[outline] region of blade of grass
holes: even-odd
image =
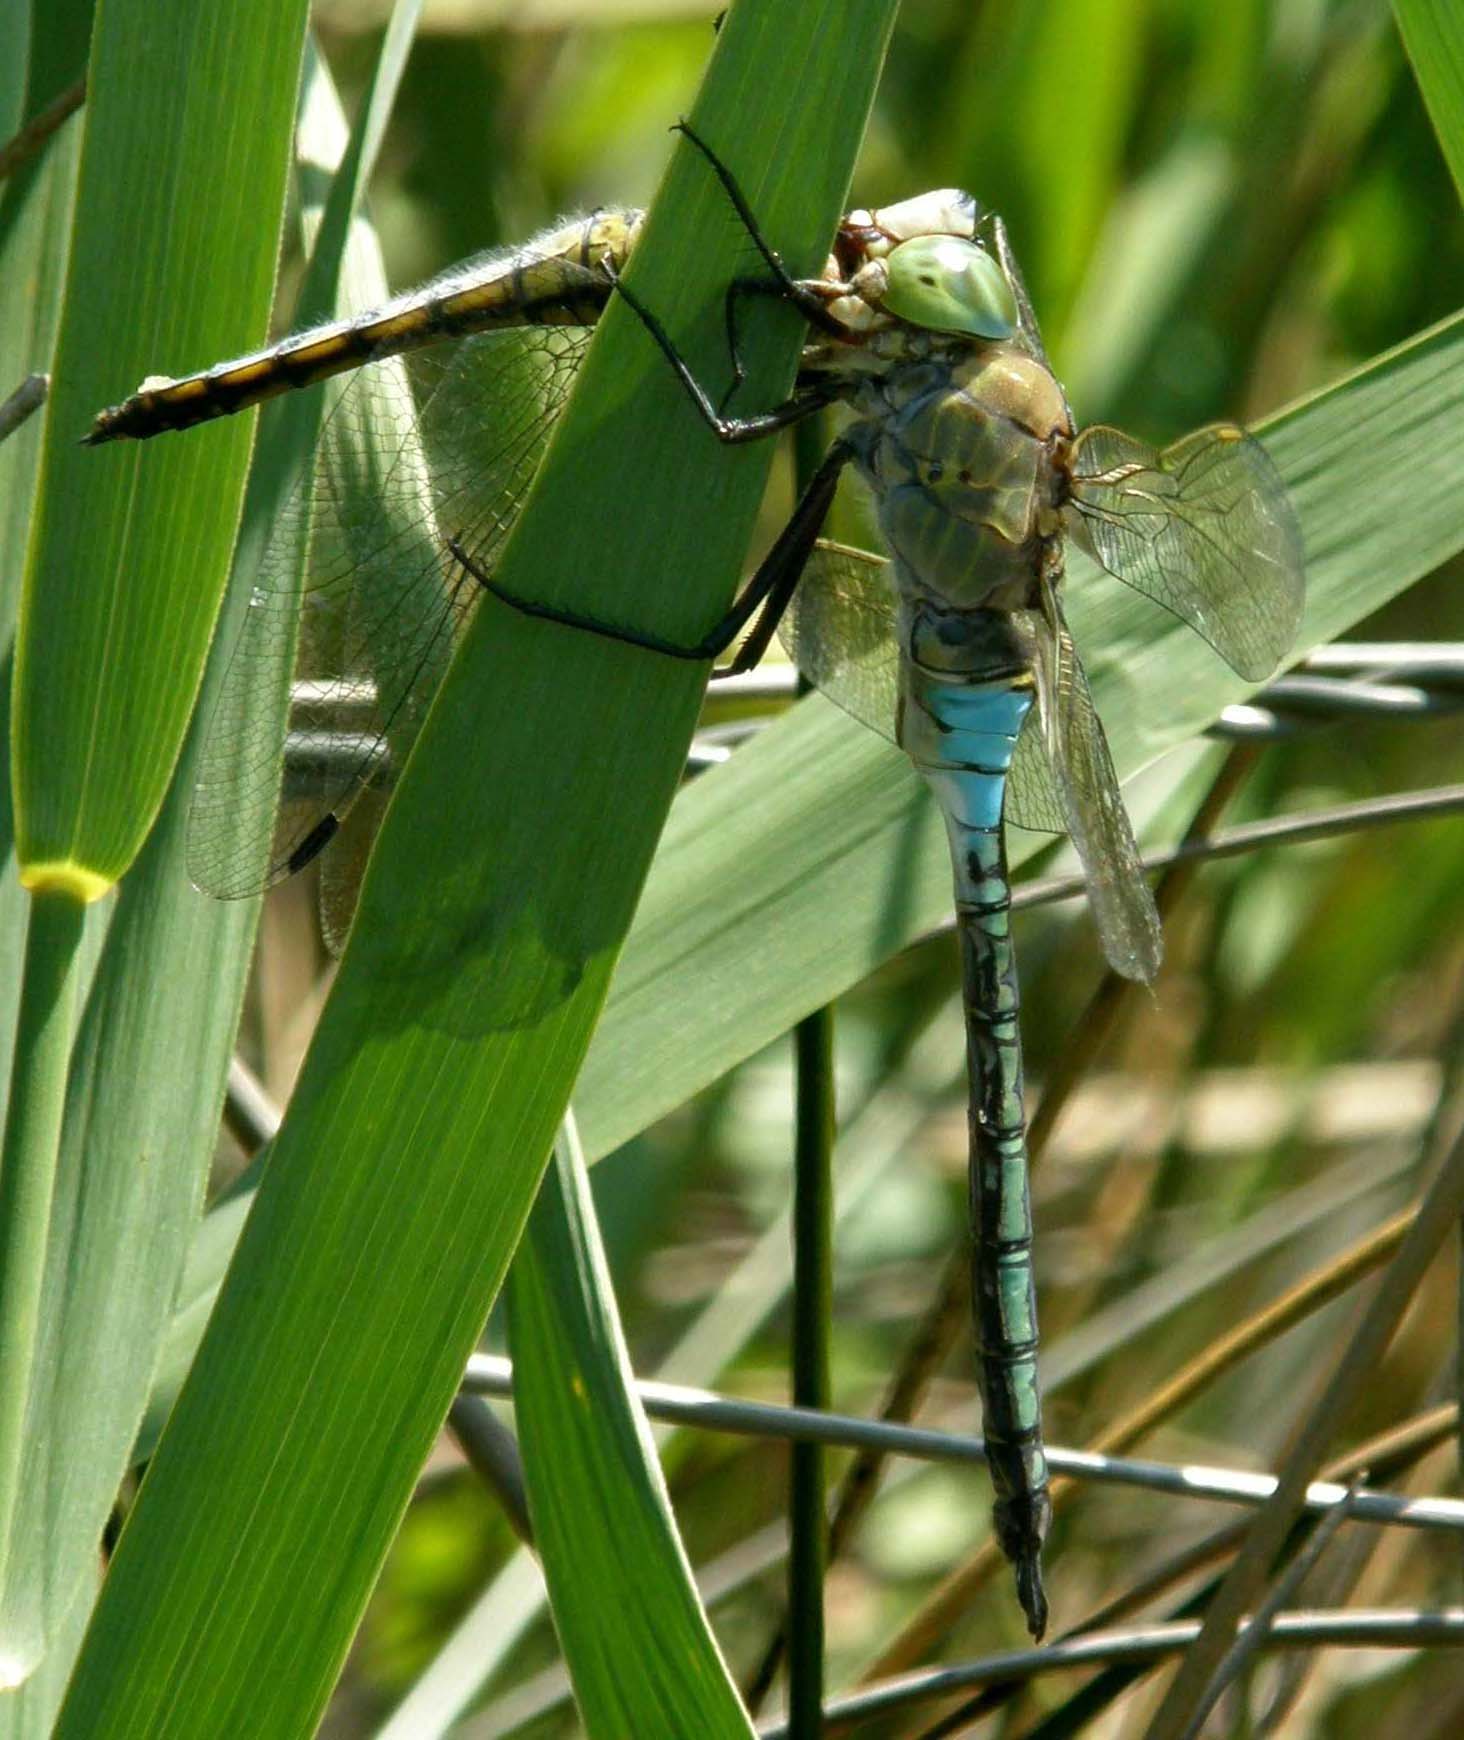
[[[640,1409],[572,1119],[567,1119],[510,1275],[507,1294],[510,1342],[517,1372],[514,1395],[531,1510],[558,1633],[586,1733],[593,1737],[751,1736],[752,1730],[696,1595],[645,1414]]]
[[[0,897],[0,934],[18,996],[8,1000],[0,1056],[9,1088],[0,1174],[0,1683],[13,1688],[28,1678],[47,1647],[48,1616],[44,1606],[13,1599],[30,1559],[25,1538],[25,1466],[43,1301],[48,1228],[53,1207],[73,1015],[92,962],[82,951],[90,928],[68,898],[47,898],[31,913],[16,884],[7,876]],[[6,150],[6,180],[0,195],[0,282],[10,287],[0,312],[0,381],[50,366],[56,331],[56,306],[67,257],[80,133],[65,122],[77,105],[65,97],[85,59],[91,7],[68,2],[18,15],[13,57],[6,76],[5,131],[26,116],[30,123]],[[7,550],[21,549],[29,527],[44,421],[34,418],[27,429],[11,430],[0,456],[0,528]],[[7,646],[19,603],[16,563],[9,563],[0,600],[0,626]],[[7,651],[0,691],[9,718],[13,670]],[[8,857],[14,793],[5,790],[2,823]]]
[[[49,1641],[95,1575],[96,1546],[129,1459],[196,1220],[217,1134],[219,1104],[252,946],[256,905],[207,901],[189,886],[184,869],[185,836],[198,748],[230,649],[226,633],[213,649],[200,710],[157,825],[132,870],[90,990],[73,1057],[50,1232],[35,1389],[26,1422],[20,1536],[0,1610],[6,1632],[27,1624]],[[303,401],[269,407],[246,505],[237,581],[225,623],[247,606],[251,566],[297,459],[312,442],[311,406]],[[322,233],[301,293],[312,306],[330,306],[350,213],[372,159],[360,137],[335,185],[339,216]],[[333,149],[323,142],[319,100],[306,104],[301,135],[311,149],[340,161],[345,127],[335,111]],[[389,100],[405,54],[402,48],[378,70],[376,97],[363,108],[363,135]],[[317,63],[309,90],[318,91],[324,79]]]
[[[24,627],[17,654],[14,736],[16,824],[23,878],[31,886],[69,882],[86,896],[107,886],[129,866],[161,804],[195,696],[232,544],[252,431],[247,419],[222,423],[196,443],[92,452],[77,445],[95,411],[168,361],[185,368],[242,349],[263,335],[274,274],[305,0],[270,0],[250,9],[199,7],[190,0],[114,0],[99,12],[91,54],[80,184],[25,580]],[[126,246],[118,248],[118,219],[126,213]]]
[[[50,372],[70,235],[81,134],[81,122],[74,118],[0,184],[0,380],[7,388],[34,371]],[[91,6],[74,0],[36,0],[27,18],[22,8],[18,28],[25,35],[5,76],[14,78],[14,121],[41,113],[85,63]],[[23,551],[28,537],[45,419],[34,416],[0,446],[0,550]],[[9,868],[0,879],[0,983],[19,985],[28,901]],[[0,718],[9,719],[11,696],[11,641],[19,603],[22,563],[13,559],[0,564],[0,644],[5,650],[0,672]],[[0,858],[8,864],[13,848],[13,810],[8,752],[0,769]],[[9,1083],[11,1044],[18,1000],[7,997],[0,1006],[0,1081]]]
[[[691,735],[702,672],[619,643],[484,604],[406,769],[368,874],[354,934],[208,1331],[120,1545],[58,1726],[59,1735],[298,1732],[317,1720],[395,1525],[513,1249],[599,1007]],[[503,562],[503,587],[688,639],[731,592],[769,455],[722,453],[698,423],[628,309],[612,303]],[[835,222],[893,8],[746,0],[727,16],[695,120],[723,150],[792,267],[808,270]],[[702,368],[724,356],[721,291],[742,247],[702,160],[680,149],[631,267],[636,286]],[[751,393],[771,398],[792,373],[800,323],[767,309],[780,346],[759,352]]]
[[[1464,18],[1452,0],[1393,0],[1393,12],[1437,137],[1459,193],[1464,199]]]
[[[66,890],[53,890],[35,896],[29,924],[0,1175],[0,1582],[8,1586],[15,1576],[15,1541],[25,1430],[40,1317],[41,1296],[80,965],[85,906]],[[13,1621],[0,1636],[0,1688],[15,1687],[31,1673],[45,1646],[38,1615],[21,1616],[11,1607],[6,1613]]]
[[[207,251],[191,260],[190,294],[178,300],[199,333],[229,335],[241,319],[263,320],[272,276],[274,228],[238,224],[242,208],[279,212],[284,154],[266,126],[272,109],[291,96],[277,69],[299,19],[299,0],[276,0],[244,21],[167,0],[160,6],[117,0],[100,17],[93,42],[82,163],[23,585],[11,723],[12,792],[22,882],[45,901],[34,913],[20,1009],[54,1005],[71,1020],[83,929],[76,913],[61,922],[57,900],[79,904],[102,895],[136,850],[164,795],[207,644],[217,594],[156,592],[109,559],[127,539],[138,502],[121,470],[88,472],[73,436],[102,397],[101,370],[151,346],[168,287],[149,266],[191,244]],[[3,1210],[5,1406],[0,1415],[0,1645],[11,1682],[28,1674],[47,1642],[48,1603],[29,1599],[44,1571],[38,1506],[19,1503],[32,1377],[49,1377],[36,1357],[71,1036],[50,1021],[45,1066],[17,1051],[8,1116]],[[173,514],[154,516],[176,542],[174,576],[223,573],[247,448],[248,429],[233,437],[234,459],[209,480],[234,499],[212,537],[191,548]],[[177,88],[221,91],[226,77],[251,129],[221,173],[217,119],[226,105],[179,103]],[[115,849],[110,866],[83,837],[106,814]],[[115,214],[128,212],[131,273],[119,272]],[[119,653],[112,637],[135,608],[128,651]],[[56,1604],[69,1609],[76,1585],[63,1575]],[[115,585],[97,584],[98,563]],[[44,160],[21,173],[46,175]],[[146,762],[145,791],[133,778]]]
[[[95,1592],[95,1575],[90,1583],[77,1588],[70,1609],[51,1631],[49,1648],[42,1660],[21,1686],[0,1697],[0,1736],[5,1740],[51,1740],[56,1712],[64,1692],[66,1681],[88,1619]]]
[[[777,1216],[664,1358],[656,1374],[659,1380],[694,1385],[710,1384],[773,1312],[786,1292],[791,1218],[786,1212]],[[899,1083],[884,1084],[852,1118],[839,1137],[837,1213],[842,1221],[858,1214],[870,1192],[895,1164],[926,1115],[937,1076],[942,1087],[964,1077],[964,1063],[928,1042],[916,1046]],[[462,1619],[393,1716],[390,1740],[434,1740],[474,1703],[508,1647],[500,1601],[502,1584],[516,1575],[526,1556],[519,1554],[505,1568]],[[782,1554],[781,1546],[774,1555],[759,1555],[755,1564],[739,1553],[736,1586],[741,1587]],[[515,1614],[515,1626],[522,1631],[532,1622],[542,1591],[535,1591]],[[495,1705],[480,1710],[476,1724],[497,1733]],[[728,1593],[725,1583],[707,1582],[705,1567],[698,1588]],[[664,1452],[676,1429],[662,1427],[656,1434]]]

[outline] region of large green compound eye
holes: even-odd
[[[994,340],[1008,337],[1017,329],[1018,315],[1014,295],[997,262],[978,245],[958,237],[929,235],[903,242],[890,253],[886,262],[888,277],[882,304],[889,312],[914,325],[936,331],[958,333]]]

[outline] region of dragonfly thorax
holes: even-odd
[[[1035,604],[1044,567],[1044,548],[1056,534],[1064,483],[1059,463],[1072,431],[1058,384],[1043,366],[1014,345],[972,346],[956,357],[934,357],[865,381],[852,398],[861,420],[849,433],[860,469],[874,492],[882,530],[894,555],[902,594],[940,599],[959,610],[1025,608]]]

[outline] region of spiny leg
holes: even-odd
[[[697,411],[718,439],[731,445],[761,440],[828,406],[838,394],[833,384],[798,389],[778,407],[750,418],[724,418],[654,312],[623,281],[607,261],[606,268],[620,296],[626,301],[665,357]]]
[[[715,151],[686,121],[682,119],[671,130],[681,132],[704,157],[718,178],[745,230],[767,266],[776,284],[767,290],[794,305],[811,324],[835,337],[848,337],[847,330],[828,310],[820,293],[807,282],[796,279],[789,273],[780,256],[767,241],[746,197],[732,172]],[[739,287],[735,281],[729,292],[729,296]]]
[[[698,642],[683,644],[508,593],[471,557],[460,537],[449,539],[449,550],[462,569],[496,597],[519,612],[692,662],[714,659],[733,644],[760,611],[759,621],[730,665],[713,676],[729,676],[753,668],[764,655],[810,555],[835,494],[839,474],[853,451],[840,441],[828,452],[771,550],[728,613]],[[832,383],[801,389],[770,411],[748,418],[724,418],[652,309],[627,287],[608,258],[601,268],[653,339],[704,422],[726,444],[741,444],[763,439],[821,410],[838,395]],[[686,123],[679,127],[712,165],[749,232],[778,281],[773,287],[757,282],[756,292],[783,295],[802,309],[808,301],[824,324],[828,317],[818,297],[790,277],[775,252],[766,243],[732,174]],[[729,329],[736,376],[729,397],[744,373]]]
[[[743,358],[738,316],[740,301],[749,297],[771,298],[795,307],[808,323],[835,339],[849,340],[847,328],[829,312],[826,300],[846,287],[796,279],[789,273],[780,255],[767,241],[750,204],[732,172],[708,143],[684,119],[671,130],[681,132],[706,159],[727,195],[745,231],[768,267],[772,280],[747,277],[736,278],[729,284],[723,304],[728,352],[734,376],[718,405],[723,412],[747,377],[748,372]]]
[[[728,666],[713,671],[713,678],[734,676],[755,668],[765,654],[807,564],[835,496],[839,475],[854,453],[843,441],[836,441],[824,457],[775,542],[742,593],[713,635],[721,640],[719,652],[729,647],[756,613],[757,622]]]
[[[743,356],[737,311],[742,300],[756,298],[787,303],[787,298],[782,283],[759,278],[742,277],[731,281],[724,299],[724,315],[728,351],[732,365],[733,379],[721,399],[719,408],[723,413],[745,380],[748,372]],[[843,342],[853,342],[849,333],[838,321],[820,322],[821,326]],[[847,293],[848,285],[829,283],[826,292],[829,297]],[[800,301],[799,312],[807,314]]]
[[[765,653],[810,555],[835,494],[839,474],[853,454],[845,444],[837,441],[823,460],[778,538],[729,611],[705,636],[695,643],[678,643],[648,632],[613,624],[509,593],[469,553],[459,536],[449,539],[448,547],[454,559],[486,591],[520,613],[683,660],[701,662],[715,659],[736,641],[756,615],[758,622],[729,666],[712,674],[727,677],[753,668]]]

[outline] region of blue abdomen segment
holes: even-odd
[[[962,966],[970,1091],[970,1197],[973,1241],[972,1282],[978,1372],[990,1469],[996,1494],[994,1522],[1000,1544],[1016,1570],[1019,1594],[1033,1635],[1040,1638],[1047,1619],[1039,1557],[1050,1519],[1047,1467],[1042,1443],[1037,1361],[1038,1342],[1019,1023],[1020,1001],[1010,922],[1010,891],[1001,826],[1006,782],[1016,742],[1033,699],[1031,687],[962,685],[908,667],[900,740],[940,802],[951,846]]]

